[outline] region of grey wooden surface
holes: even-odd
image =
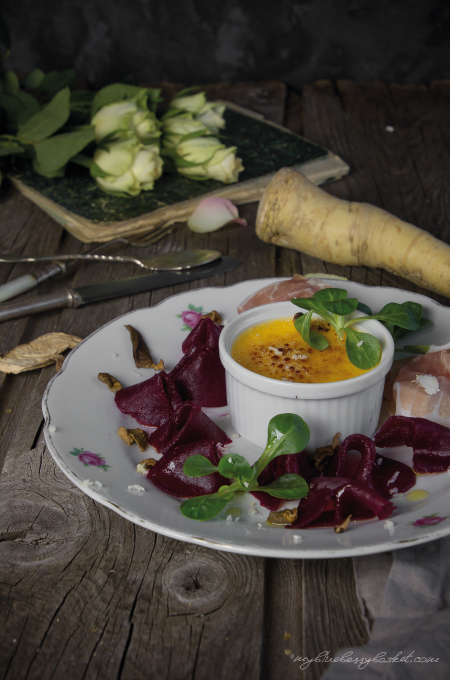
[[[326,671],[323,664],[313,663],[303,674],[290,655],[311,657],[344,646],[357,647],[369,639],[356,596],[351,559],[289,561],[248,557],[219,552],[169,539],[136,526],[88,498],[70,484],[47,452],[42,435],[41,396],[55,369],[51,367],[15,376],[0,374],[0,548],[0,675],[1,679],[100,679],[239,680],[316,680]],[[353,169],[348,178],[326,188],[332,195],[374,203],[448,241],[450,237],[448,215],[450,81],[432,83],[429,87],[321,81],[304,88],[302,97],[276,82],[210,86],[211,94],[252,108],[337,152]],[[147,253],[190,247],[212,247],[242,257],[243,267],[227,275],[193,283],[192,288],[230,284],[252,278],[314,272],[336,273],[369,285],[386,285],[416,290],[411,283],[382,271],[332,266],[296,252],[261,243],[254,234],[255,204],[240,209],[250,224],[247,228],[232,225],[211,234],[194,234],[182,227]],[[119,314],[151,305],[189,287],[180,286],[113,300],[77,310],[56,311],[0,324],[0,353],[56,329],[84,337]],[[85,248],[36,207],[10,188],[3,188],[0,200],[0,251],[25,253],[76,252]],[[42,284],[39,293],[54,291],[65,285],[82,285],[139,273],[134,266],[84,263],[63,278]],[[0,283],[29,271],[29,265],[0,265]],[[449,301],[430,294],[445,305]],[[106,252],[118,252],[115,245]]]

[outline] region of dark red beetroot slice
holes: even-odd
[[[361,434],[352,434],[344,440],[324,471],[325,476],[334,477],[350,477],[362,483],[370,482],[371,476],[371,471],[376,459],[376,451],[374,443],[371,439]],[[355,471],[350,476],[348,465],[348,451],[357,450],[361,455],[361,459]]]
[[[398,492],[403,493],[415,485],[415,473],[410,467],[400,462],[377,455],[374,442],[363,434],[354,434],[347,437],[340,446],[338,451],[324,471],[325,476],[332,477],[340,477],[352,479],[367,487],[375,490],[388,500],[393,494]],[[361,454],[361,458],[355,469],[355,462],[347,454],[354,450]]]
[[[415,485],[416,477],[415,472],[407,465],[403,463],[377,454],[376,462],[372,469],[372,480],[373,486],[377,492],[385,498],[389,499],[394,493],[403,493],[407,491]]]
[[[300,528],[334,526],[341,524],[350,513],[353,520],[365,520],[377,517],[382,520],[391,515],[396,506],[375,491],[353,480],[341,478],[320,477],[312,480],[308,496],[299,502],[297,520],[288,528]],[[334,511],[325,510],[331,500],[334,500]]]
[[[217,492],[221,486],[231,482],[217,473],[202,477],[196,478],[187,477],[183,471],[184,462],[190,455],[203,455],[217,467],[220,457],[215,442],[210,440],[202,440],[173,447],[148,471],[147,478],[160,489],[174,496],[182,498],[189,498]]]
[[[211,349],[202,344],[193,345],[171,372],[170,376],[184,399],[188,399],[203,407],[218,407],[225,406],[227,402],[225,379],[225,371],[219,357],[218,349]]]
[[[413,467],[416,472],[421,474],[430,473],[438,473],[446,471],[450,466],[450,430],[444,426],[422,418],[399,416],[391,416],[384,424],[375,436],[375,445],[381,448],[392,446],[406,445],[412,447],[414,452],[413,459]]]
[[[214,350],[218,349],[219,337],[223,326],[216,324],[210,317],[205,317],[199,321],[186,338],[182,345],[182,349],[183,353],[187,353],[194,345],[199,344],[205,345],[210,349]]]
[[[141,383],[123,389],[115,393],[115,402],[121,412],[132,416],[142,425],[150,427],[157,427],[167,421],[177,407],[182,405],[183,401],[175,385],[169,376],[164,371],[156,374],[151,378]]]
[[[179,407],[165,423],[149,436],[149,443],[156,448],[157,451],[164,454],[168,449],[174,446],[206,439],[213,440],[221,444],[229,444],[231,441],[222,429],[217,426],[207,415],[203,413],[199,407],[191,403],[184,403]]]
[[[284,474],[291,473],[300,474],[299,467],[295,454],[277,456],[261,473],[258,478],[258,482],[260,486],[270,484]],[[283,500],[272,496],[266,492],[257,492],[250,492],[256,497],[262,506],[272,511],[277,511],[282,501]]]

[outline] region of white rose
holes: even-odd
[[[101,148],[97,149],[93,159],[94,163],[91,172],[100,187],[107,192],[120,193],[127,193],[134,196],[138,195],[141,190],[149,190],[153,188],[154,181],[160,177],[162,173],[163,162],[159,154],[159,147],[155,144],[145,146],[135,139],[131,139],[108,143],[105,149]]]
[[[119,139],[126,139],[136,136],[142,143],[148,143],[157,139],[160,135],[160,124],[154,113],[148,110],[147,105],[147,92],[144,90],[132,99],[112,103],[100,108],[92,118],[91,123],[95,128],[96,141],[99,142],[111,133],[116,132]]]
[[[202,122],[194,119],[192,114],[188,113],[187,113],[171,117],[163,121],[163,134],[162,145],[166,148],[173,148],[177,146],[185,135],[195,132],[203,131],[205,135],[210,134],[208,127]]]

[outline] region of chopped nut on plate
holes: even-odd
[[[118,380],[108,373],[98,373],[98,380],[103,383],[107,385],[110,390],[114,393],[122,389],[122,385]]]
[[[134,442],[137,443],[141,451],[145,451],[148,447],[148,438],[147,433],[142,430],[138,428],[132,429],[128,429],[122,426],[118,431],[119,437],[128,445],[132,445]]]
[[[223,320],[221,316],[216,310],[212,310],[211,312],[203,314],[200,318],[204,318],[208,317],[212,319],[212,321],[218,324],[221,324]]]
[[[274,511],[270,512],[267,522],[274,525],[285,525],[293,523],[297,518],[298,511],[296,507],[292,509],[287,509],[280,511],[276,512]]]

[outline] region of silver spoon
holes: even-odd
[[[179,270],[188,269],[209,263],[223,256],[220,252],[215,250],[184,250],[167,253],[158,254],[148,259],[142,259],[132,256],[109,255],[88,253],[86,254],[55,254],[35,257],[16,255],[0,255],[0,262],[7,263],[15,263],[49,261],[53,261],[60,262],[72,260],[85,260],[111,262],[133,263],[147,269],[164,271],[167,270]]]

